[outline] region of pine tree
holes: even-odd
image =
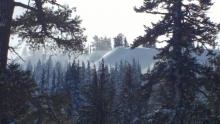
[[[86,83],[87,77],[85,63],[83,62],[81,63],[80,72],[80,84],[81,86],[80,87],[84,86]]]
[[[209,118],[210,122],[211,123],[215,124],[220,123],[219,115],[220,111],[220,94],[219,96],[220,91],[220,87],[219,83],[220,79],[220,56],[218,55],[212,59],[211,64],[209,64],[210,69],[209,67],[206,71],[206,75],[201,79],[204,87],[199,89],[202,91],[201,97],[202,96],[203,96],[207,103],[207,105],[206,109],[208,109],[210,113],[209,112],[207,116],[206,114],[206,118]]]
[[[133,71],[132,76],[135,81],[135,84],[140,86],[141,82],[141,68],[139,63],[135,61],[137,60],[133,59],[132,68],[132,70],[133,68],[132,73]]]
[[[219,112],[220,114],[220,94],[219,96],[220,92],[220,87],[219,83],[220,79],[220,56],[219,58],[218,56],[216,65],[217,67],[214,72],[213,77],[212,76],[211,74],[210,76],[212,81],[213,80],[209,86],[211,86],[209,90],[210,92],[211,90],[210,94],[212,94],[210,98],[210,102],[209,107],[210,105],[211,112],[213,123],[220,123]],[[210,82],[210,77],[208,81]]]
[[[53,65],[52,61],[52,57],[50,55],[45,65],[46,73],[46,86],[49,91],[51,88],[51,84],[52,70]]]
[[[94,68],[92,70],[92,74],[91,83],[90,81],[88,85],[84,90],[83,95],[86,99],[86,104],[85,104],[80,108],[78,121],[76,121],[80,124],[88,124],[86,123],[92,124],[96,124],[98,120],[97,121],[97,105],[98,93],[97,95],[98,89],[98,77],[95,65]],[[94,114],[95,112],[96,114]]]
[[[28,71],[30,71],[32,74],[33,69],[33,65],[32,65],[31,61],[28,61],[28,63],[25,70]]]
[[[172,123],[181,124],[187,120],[185,115],[193,112],[192,110],[191,112],[192,104],[190,104],[194,101],[195,97],[194,89],[198,89],[198,83],[197,75],[201,75],[202,66],[198,63],[196,59],[192,54],[200,55],[203,50],[208,46],[214,47],[216,45],[215,41],[216,35],[216,25],[212,22],[210,20],[205,13],[210,7],[212,5],[211,0],[198,0],[196,2],[189,0],[185,2],[182,0],[169,0],[165,1],[159,0],[154,1],[144,0],[144,5],[139,8],[135,8],[137,12],[144,12],[150,14],[161,15],[162,19],[158,22],[152,24],[152,27],[146,27],[146,34],[142,37],[138,37],[135,41],[133,47],[136,47],[142,44],[153,45],[157,43],[167,43],[167,45],[160,49],[160,53],[155,57],[161,60],[156,63],[152,76],[154,80],[154,76],[158,78],[157,83],[159,83],[163,78],[171,86],[173,86],[173,94],[174,92],[173,101],[174,102],[173,109],[170,106],[169,109],[173,110],[175,114],[172,119]],[[167,36],[167,40],[159,41],[158,36]],[[201,46],[199,48],[195,48],[195,44],[199,44]]]
[[[90,62],[89,61],[87,62],[86,75],[85,84],[88,85],[89,83],[90,81],[91,83],[91,78],[92,80],[91,75],[91,71]]]
[[[99,66],[98,73],[95,66],[92,70],[92,79],[88,86],[89,87],[86,87],[83,94],[86,99],[86,103],[81,107],[78,122],[80,124],[103,124],[107,124],[112,122],[113,115],[112,114],[112,108],[114,92],[114,87],[113,82],[110,81],[110,79],[108,69],[104,64],[104,61],[101,62]]]
[[[41,75],[42,68],[42,64],[40,60],[39,59],[35,67],[34,68],[34,72],[33,73],[35,81],[38,83],[40,79]]]
[[[137,82],[139,81],[134,76],[136,72],[134,69],[135,69],[135,65],[134,67],[129,64],[125,64],[124,66],[125,70],[125,73],[123,77],[121,90],[120,95],[120,100],[119,98],[120,103],[118,107],[118,112],[119,110],[118,116],[120,117],[118,121],[118,123],[135,124],[139,124],[141,119],[140,117],[141,109],[140,97],[138,93],[140,84],[139,85],[137,84],[141,82]]]
[[[56,86],[56,89],[59,90],[64,88],[65,87],[64,80],[64,71],[62,66],[60,62],[58,62],[55,64],[56,76],[56,84],[55,82]]]
[[[52,94],[56,92],[57,85],[56,84],[56,80],[57,76],[56,78],[56,72],[54,68],[52,73],[52,77],[51,86],[52,84],[51,88],[51,92]]]
[[[22,71],[20,66],[15,64],[10,64],[8,67],[7,71],[4,73],[0,73],[0,123],[3,124],[8,124],[13,122],[14,121],[15,123],[20,121],[24,119],[26,119],[26,117],[29,113],[30,109],[32,105],[31,104],[32,100],[35,98],[35,94],[37,90],[36,84],[32,78],[31,80],[31,77],[30,72]]]
[[[129,47],[129,42],[128,44],[127,38],[124,38],[124,47]]]
[[[42,70],[41,77],[39,82],[39,86],[41,93],[47,92],[47,87],[46,86],[47,82],[46,77],[46,72],[44,67]]]
[[[53,66],[52,67],[51,63],[49,59],[45,64],[41,64],[40,60],[38,66],[37,66],[39,70],[35,69],[38,71],[40,70],[40,79],[38,79],[39,84],[38,82],[39,91],[41,92],[37,92],[37,96],[36,97],[32,102],[33,105],[29,113],[28,117],[29,118],[24,120],[20,123],[52,123],[57,124],[62,123],[66,123],[68,124],[73,123],[73,118],[72,114],[73,110],[70,105],[72,104],[72,97],[69,91],[72,91],[67,89],[68,85],[65,85],[64,80],[63,69],[60,63],[58,62]],[[48,78],[51,78],[51,87],[46,86],[49,82],[48,83]],[[52,77],[48,76],[48,65],[51,65],[49,69]],[[33,74],[37,74],[39,73],[35,73]]]
[[[99,117],[104,119],[100,120],[100,124],[103,123],[107,124],[108,123],[114,123],[113,116],[113,101],[115,94],[115,82],[113,82],[110,78],[109,70],[108,66],[105,65],[104,60],[102,60],[99,66],[99,78],[100,91],[100,95],[102,102],[102,109],[104,109],[100,113],[102,116]],[[101,108],[100,109],[101,111]]]
[[[0,35],[1,39],[0,46],[0,71],[6,69],[7,61],[7,53],[8,55],[10,36],[12,32],[17,34],[32,47],[37,48],[46,42],[50,41],[49,45],[53,49],[58,47],[64,50],[76,51],[79,50],[79,51],[83,50],[84,45],[82,44],[87,40],[83,34],[84,29],[80,27],[81,21],[78,16],[71,18],[74,11],[75,10],[70,8],[66,6],[60,5],[52,0],[32,0],[33,4],[27,4],[13,0],[1,0],[0,3]],[[24,9],[27,9],[26,12],[21,15],[15,19],[13,17],[15,7],[20,7]],[[26,0],[26,3],[29,3],[28,0]],[[65,36],[62,35],[65,34]]]
[[[81,83],[84,83],[84,78],[83,80],[82,75],[84,75],[85,71],[85,66],[83,70],[82,67],[80,67],[79,61],[77,64],[75,61],[72,63],[73,64],[69,66],[65,75],[65,84],[64,89],[68,91],[71,97],[70,97],[72,102],[70,106],[70,110],[69,110],[71,114],[74,118],[78,117],[78,116],[81,106],[83,106],[84,98],[81,93],[83,88],[84,84]]]
[[[93,38],[94,41],[92,42],[93,50],[111,50],[112,49],[111,44],[111,39],[106,37],[98,37],[96,34]]]
[[[125,36],[121,33],[117,35],[114,39],[114,48],[122,46],[124,46],[124,38]]]
[[[96,98],[93,100],[95,100],[96,114],[96,124],[104,124],[108,123],[109,119],[109,117],[111,110],[111,95],[109,95],[110,91],[109,86],[107,86],[109,81],[108,74],[108,70],[106,66],[105,68],[104,61],[103,59],[99,66],[98,73],[98,79],[95,85],[95,88],[93,89],[96,89],[95,94]]]

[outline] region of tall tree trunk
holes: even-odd
[[[174,22],[173,27],[173,42],[174,46],[173,50],[174,54],[174,58],[172,58],[178,62],[182,62],[180,61],[181,55],[181,44],[182,40],[181,42],[182,37],[181,39],[182,33],[181,35],[182,31],[182,22],[181,22],[183,18],[181,7],[182,7],[182,0],[175,0],[173,8],[173,18]]]
[[[14,9],[14,0],[0,0],[0,71],[2,71],[6,69],[7,63],[7,58],[9,46],[10,34],[11,23]]]
[[[181,42],[183,42],[181,36],[182,38],[182,22],[181,22],[183,18],[182,12],[181,7],[182,9],[182,0],[175,0],[174,4],[173,13],[174,22],[173,37],[173,42],[174,46],[173,51],[174,52],[173,55],[174,58],[173,58],[176,62],[174,66],[176,67],[174,71],[175,78],[174,82],[175,96],[175,106],[176,112],[175,123],[178,124],[183,124],[182,115],[183,114],[181,110],[183,106],[183,100],[182,85],[181,76],[182,78],[181,69],[182,63],[181,59],[182,53],[182,49]]]
[[[11,23],[14,9],[14,0],[0,0],[0,74],[3,71],[5,71],[7,64],[7,58],[9,46],[10,34]],[[6,116],[0,120],[1,124],[9,124],[10,122],[10,117]]]

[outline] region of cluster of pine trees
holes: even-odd
[[[119,33],[116,37],[112,38],[114,39],[114,48],[124,46],[125,47],[129,47],[129,44],[126,38],[126,36],[125,36],[121,33]]]
[[[93,37],[93,41],[91,45],[90,47],[89,45],[89,48],[85,50],[85,53],[91,52],[92,49],[93,51],[100,50],[111,50],[112,48],[113,47],[113,48],[122,47],[129,47],[129,44],[127,40],[126,36],[121,33],[118,34],[118,35],[113,38],[113,46],[112,44],[111,38],[105,37],[107,36],[103,37],[100,37],[96,35]],[[151,46],[147,46],[145,47],[149,47]]]
[[[74,62],[66,66],[68,67],[63,67],[61,63],[57,62],[55,65],[50,58],[45,62],[39,60],[36,65],[28,64],[26,69],[32,72],[32,76],[36,81],[41,93],[46,94],[49,96],[55,96],[61,92],[66,92],[66,96],[60,99],[60,104],[64,104],[66,98],[68,103],[68,107],[64,109],[68,116],[72,118],[75,123],[82,124],[112,124],[121,123],[136,124],[145,123],[145,118],[144,118],[146,102],[142,93],[142,77],[141,72],[140,65],[134,60],[132,64],[125,62],[121,62],[113,67],[109,67],[105,65],[103,60],[96,68],[95,64],[92,68],[89,62],[87,64],[78,62]]]
[[[176,102],[173,83],[168,81],[164,78],[159,77],[161,73],[159,69],[166,65],[160,66],[156,64],[153,70],[149,70],[146,74],[142,75],[140,65],[135,61],[131,64],[125,62],[121,62],[113,67],[108,67],[102,60],[97,67],[95,65],[91,66],[90,62],[85,63],[75,61],[65,66],[58,62],[54,64],[51,58],[46,61],[38,61],[37,65],[27,64],[27,70],[31,72],[32,76],[36,81],[40,96],[46,98],[40,99],[39,103],[44,107],[37,117],[31,119],[32,121],[41,120],[41,123],[56,123],[58,119],[61,123],[72,124],[70,123],[85,124],[155,124],[170,124],[174,121],[181,121],[184,123],[194,124],[199,123],[219,123],[219,108],[220,98],[219,94],[220,90],[219,81],[219,62],[220,58],[216,56],[210,64],[204,65],[203,73],[206,75],[198,75],[195,80],[200,83],[193,84],[186,86],[191,88],[183,89],[188,94],[184,94],[186,101],[183,102],[190,105],[183,108],[180,108],[184,115],[182,120],[176,119],[176,112],[174,106]],[[51,116],[51,111],[46,110],[49,108],[53,108],[53,110],[59,118],[56,120],[46,116]],[[50,104],[43,102],[48,100]]]
[[[98,50],[111,50],[112,49],[111,42],[111,38],[105,37],[107,36],[103,37],[98,37],[96,34],[93,38],[94,42],[93,40],[91,47],[93,48],[93,51]]]

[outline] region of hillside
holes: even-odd
[[[94,51],[90,54],[83,54],[76,57],[62,54],[58,54],[54,55],[52,53],[39,51],[37,52],[31,52],[27,50],[24,51],[22,55],[24,57],[25,61],[26,62],[20,62],[24,64],[22,65],[27,65],[27,63],[31,62],[32,64],[36,64],[39,59],[45,61],[46,61],[50,56],[55,64],[58,61],[62,63],[64,67],[67,63],[73,61],[74,59],[78,61],[89,61],[93,64],[97,64],[103,59],[106,64],[112,66],[113,66],[117,63],[120,63],[120,61],[125,61],[129,63],[132,63],[133,61],[134,60],[140,64],[143,73],[146,72],[149,67],[152,68],[153,65],[155,61],[153,58],[158,52],[156,49],[150,48],[145,48],[141,47],[133,49],[121,47],[117,48],[115,48],[110,51]],[[206,63],[206,53],[208,52],[204,52],[202,55],[197,57],[199,63]]]
[[[151,48],[137,48],[133,49],[121,47],[120,48],[116,48],[111,51],[110,51],[104,55],[103,56],[103,57],[99,59],[96,63],[101,61],[102,58],[106,64],[113,66],[116,64],[114,63],[120,63],[120,61],[125,61],[129,63],[132,63],[133,61],[134,60],[138,62],[141,66],[142,72],[144,72],[146,71],[148,67],[152,67],[155,60],[153,60],[153,57],[159,52],[155,49]]]

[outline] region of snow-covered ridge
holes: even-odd
[[[144,71],[148,69],[146,68],[152,67],[155,61],[153,58],[158,52],[156,49],[150,48],[137,48],[133,49],[129,48],[119,47],[120,48],[116,48],[111,51],[110,51],[104,55],[103,56],[103,57],[99,59],[96,63],[100,62],[102,58],[106,64],[113,66],[117,63],[120,63],[120,61],[125,61],[129,63],[132,63],[134,60],[140,64],[142,71],[142,72],[146,72]]]
[[[77,57],[70,56],[63,54],[58,54],[54,55],[42,53],[41,51],[35,52],[36,53],[31,52],[23,53],[24,59],[26,60],[23,64],[23,65],[27,65],[28,62],[31,62],[32,64],[36,64],[38,60],[45,61],[49,58],[51,57],[51,58],[54,63],[59,62],[66,67],[67,63],[72,62],[75,58],[77,62],[78,61],[85,61],[83,62],[90,61],[92,65],[93,64],[97,64],[103,59],[106,65],[114,66],[117,62],[119,64],[122,60],[123,62],[125,61],[131,64],[134,60],[140,64],[143,73],[145,72],[154,65],[155,61],[153,58],[158,52],[159,51],[153,48],[145,48],[141,47],[133,49],[129,48],[121,47],[117,47],[119,48],[115,48],[109,51],[95,51],[90,54],[83,54],[76,58]],[[198,61],[201,63],[205,63],[207,59],[206,54],[208,53],[206,52],[205,51],[202,55],[197,57]]]
[[[120,63],[120,61],[125,61],[132,64],[132,63],[134,60],[139,63],[142,69],[142,71],[146,70],[146,68],[152,67],[155,60],[153,60],[153,56],[154,56],[159,52],[155,49],[151,48],[137,48],[133,49],[129,48],[119,47],[117,48],[115,48],[109,51],[94,51],[90,54],[85,55],[87,54],[80,55],[79,57],[75,58],[80,61],[90,61],[92,65],[93,64],[97,64],[103,59],[105,63],[105,64],[113,66],[117,63]],[[36,64],[38,60],[45,61],[49,58],[51,58],[54,63],[59,62],[63,65],[65,66],[67,63],[73,61],[74,57],[69,57],[68,55],[60,54],[52,55],[54,54],[48,54],[44,52],[40,51],[34,52],[30,52],[26,50],[23,52],[23,56],[25,60],[26,61],[22,64],[25,65],[26,65],[31,62],[32,64],[36,65]]]

